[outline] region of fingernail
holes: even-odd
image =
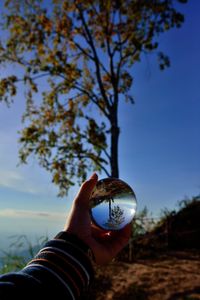
[[[96,173],[93,173],[90,178],[91,179],[97,179],[97,177],[98,177]]]

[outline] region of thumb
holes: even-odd
[[[94,188],[95,187],[98,180],[98,177],[96,173],[93,173],[91,177],[82,184],[80,189],[74,201],[75,205],[87,205],[89,204],[89,200],[92,192]]]

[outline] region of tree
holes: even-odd
[[[120,129],[118,121],[118,112],[119,100],[134,103],[131,91],[133,81],[132,68],[140,60],[143,53],[150,53],[158,49],[158,38],[160,34],[174,27],[180,27],[184,20],[184,16],[174,8],[175,2],[186,3],[188,0],[157,0],[153,1],[141,0],[109,0],[105,1],[95,0],[52,0],[51,4],[41,0],[5,0],[4,5],[4,15],[2,29],[5,33],[1,35],[0,50],[0,64],[8,65],[12,64],[20,67],[19,76],[13,73],[0,80],[0,99],[10,105],[22,84],[25,88],[26,102],[26,109],[23,116],[24,127],[20,134],[21,148],[19,154],[21,162],[26,163],[28,158],[32,154],[38,157],[40,165],[52,173],[54,183],[60,187],[60,195],[64,195],[73,182],[73,176],[84,179],[90,167],[98,171],[103,170],[107,176],[119,178],[118,155],[118,148]],[[169,59],[163,52],[158,52],[158,62],[161,70],[170,65]],[[97,111],[101,113],[97,119]]]
[[[120,226],[122,225],[125,220],[124,211],[125,210],[121,209],[119,205],[117,205],[112,208],[111,206],[111,202],[109,202],[109,217],[106,223],[104,224],[103,224],[107,229],[114,230],[119,230]]]

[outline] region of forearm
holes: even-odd
[[[7,297],[17,296],[21,297],[38,296],[42,296],[47,299],[53,295],[65,297],[65,299],[78,299],[88,288],[93,278],[93,271],[91,261],[87,254],[88,248],[82,241],[71,235],[61,233],[56,237],[47,243],[39,252],[31,262],[22,270],[20,272],[7,274],[0,276],[0,293],[1,299],[10,299]]]

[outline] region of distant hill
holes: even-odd
[[[144,235],[139,237],[135,246],[139,252],[140,251],[145,248],[153,251],[166,250],[166,249],[173,250],[199,249],[200,249],[200,196],[198,196],[189,201],[182,201],[180,208],[178,212],[173,211],[164,217],[160,221],[152,231],[147,233]]]
[[[180,251],[199,252],[200,248],[200,195],[189,200],[184,200],[179,203],[179,210],[175,211],[167,212],[153,228],[153,229],[143,234],[138,235],[133,240],[118,256],[118,260],[130,262],[138,258],[151,258],[156,257],[160,254],[165,254],[169,251]]]

